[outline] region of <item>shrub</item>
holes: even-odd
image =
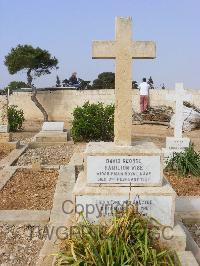
[[[12,105],[8,107],[8,124],[9,122],[10,131],[16,131],[21,129],[22,127],[23,122],[25,121],[24,116],[23,110],[22,109],[18,110],[18,106],[14,105]]]
[[[178,175],[182,175],[185,176],[189,174],[191,174],[195,176],[199,176],[200,178],[200,154],[195,151],[193,145],[191,145],[187,148],[186,148],[184,152],[178,153],[174,153],[173,157],[167,161],[166,171],[176,171]]]
[[[137,266],[148,265],[164,265],[169,266],[180,265],[179,259],[174,251],[163,248],[158,239],[159,229],[145,217],[135,211],[135,207],[131,206],[122,211],[119,211],[115,214],[111,223],[95,225],[84,219],[82,223],[77,224],[75,232],[70,238],[63,241],[62,246],[62,251],[57,256],[57,265],[89,265],[93,266],[98,265],[116,266],[123,265]]]
[[[114,105],[105,105],[105,106],[101,103],[95,104],[91,104],[87,102],[81,107],[76,107],[73,113],[74,119],[72,125],[72,135],[73,139],[75,142],[80,141],[112,141],[114,137]]]

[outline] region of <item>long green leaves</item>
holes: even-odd
[[[134,207],[130,207],[127,209],[116,213],[113,218],[112,222],[104,225],[101,224],[97,225],[91,224],[86,220],[82,224],[78,224],[80,234],[77,234],[68,239],[63,243],[65,248],[62,253],[57,254],[58,259],[56,263],[59,265],[102,266],[161,266],[170,266],[179,265],[177,261],[176,253],[172,251],[162,248],[158,240],[153,237],[152,231],[156,229],[150,222],[150,221],[135,211]]]
[[[191,174],[195,176],[200,177],[200,154],[196,152],[195,151],[193,145],[191,145],[187,148],[186,148],[184,152],[179,153],[175,153],[171,159],[167,162],[166,171],[176,171],[178,175],[182,175],[185,176],[189,174]]]

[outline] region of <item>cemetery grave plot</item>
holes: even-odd
[[[11,178],[2,189],[0,192],[0,210],[17,210],[21,209],[38,210],[48,210],[52,208],[54,192],[55,192],[55,188],[58,176],[58,170],[46,169],[39,171],[34,171],[31,169],[18,169]]]
[[[0,160],[6,157],[12,150],[12,148],[7,147],[5,144],[1,143],[0,146]]]
[[[179,176],[174,172],[165,172],[165,175],[167,179],[172,186],[173,188],[176,192],[178,196],[200,196],[200,178],[190,175],[186,176],[188,177]]]
[[[0,265],[35,265],[36,260],[43,245],[45,239],[42,238],[32,230],[31,232],[31,225],[24,225],[20,224],[16,225],[6,224],[0,224]],[[45,225],[37,225],[39,230],[43,231]],[[30,236],[32,231],[33,231],[32,239]]]
[[[35,156],[39,156],[42,165],[66,165],[69,161],[73,153],[73,148],[74,148],[72,143],[68,143],[68,144],[57,145],[53,145],[44,147],[32,148],[28,148],[19,158],[15,164],[17,166],[31,166],[32,164],[32,158]]]
[[[199,247],[200,249],[200,222],[198,223],[192,224],[186,223],[184,224],[190,233],[192,237]]]

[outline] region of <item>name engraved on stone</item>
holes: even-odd
[[[188,147],[189,147],[190,141],[190,139],[188,138],[181,138],[167,137],[166,140],[166,145],[167,149],[172,150],[183,150]]]
[[[87,156],[87,179],[88,183],[120,183],[118,184],[125,183],[145,184],[152,183],[159,183],[161,178],[160,169],[160,156]]]
[[[127,207],[127,204],[132,204],[137,206],[139,212],[148,217],[153,217],[157,220],[164,225],[170,225],[172,218],[172,198],[169,196],[159,195],[161,196],[151,195],[132,195],[129,200],[127,196],[114,196],[103,195],[99,196],[93,195],[84,195],[76,197],[76,203],[78,207],[80,203],[80,211],[77,207],[77,213],[83,211],[87,217],[91,222],[96,222],[99,218],[104,217],[110,217],[114,214],[116,210],[120,210]]]

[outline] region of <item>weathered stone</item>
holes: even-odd
[[[64,128],[64,122],[44,122],[42,127],[42,131],[59,131],[63,132]]]
[[[63,132],[59,131],[55,132],[55,131],[50,132],[46,131],[47,132],[43,131],[42,131],[38,133],[35,137],[35,141],[38,143],[66,143],[68,139],[67,132]]]
[[[189,147],[190,141],[190,139],[186,137],[182,138],[168,137],[166,137],[166,149],[168,149],[172,151],[180,150],[178,151],[184,151],[185,148]]]
[[[80,211],[82,210],[85,215],[88,214],[87,217],[90,221],[94,221],[96,222],[103,217],[107,217],[111,215],[111,211],[120,206],[122,207],[125,203],[129,201],[138,206],[138,210],[145,215],[152,217],[158,220],[161,224],[165,225],[174,226],[174,220],[175,198],[176,194],[169,184],[165,181],[162,187],[134,187],[134,189],[130,189],[129,187],[112,187],[104,186],[92,187],[87,184],[86,179],[83,172],[81,172],[78,178],[73,191],[75,203],[75,205],[80,207]],[[99,218],[99,211],[103,214]]]
[[[113,143],[97,142],[87,144],[86,150],[84,156],[85,167],[85,171],[87,178],[87,183],[91,185],[99,184],[100,183],[106,185],[131,186],[162,186],[162,179],[163,175],[162,170],[162,163],[161,150],[156,147],[153,143],[147,142],[137,142],[132,146],[124,146],[123,149],[119,146],[117,146]]]
[[[132,20],[129,16],[128,18],[116,17],[115,25],[116,29],[115,36],[115,41],[93,41],[93,59],[99,58],[116,59],[115,78],[115,117],[114,121],[115,125],[114,129],[115,139],[115,143],[118,145],[131,145],[132,123],[132,101],[131,97],[132,89],[132,59],[140,59],[155,58],[155,42],[138,42],[132,41]]]

